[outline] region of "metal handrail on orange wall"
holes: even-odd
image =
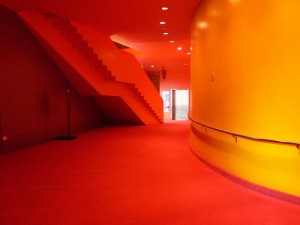
[[[231,135],[235,140],[237,143],[237,139],[240,138],[246,139],[258,142],[263,142],[273,144],[288,145],[296,147],[298,150],[299,148],[299,155],[300,153],[300,143],[285,141],[277,140],[262,138],[258,138],[250,136],[239,134],[223,130],[221,130],[221,129],[206,125],[195,120],[188,114],[189,119],[193,122],[200,125],[205,128],[206,128],[226,134]]]

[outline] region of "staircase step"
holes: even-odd
[[[62,69],[73,82],[77,82],[75,86],[80,90],[80,82],[84,82],[84,92],[92,94],[97,93],[100,95],[115,96],[119,96],[133,111],[143,123],[147,124],[161,122],[162,119],[160,118],[144,95],[152,88],[146,86],[141,89],[142,86],[132,84],[131,73],[126,67],[130,66],[125,59],[123,62],[121,51],[117,54],[118,56],[113,63],[114,67],[110,64],[108,65],[103,60],[102,56],[89,45],[91,45],[84,36],[72,22],[53,13],[39,10],[39,15],[24,17],[30,25],[44,42],[47,43],[49,54],[53,55],[54,60],[65,61],[64,63],[58,62],[58,65],[67,65],[73,68],[66,69]],[[105,44],[103,49],[111,54],[116,49],[106,50],[111,44]],[[47,33],[52,33],[47,37]],[[124,74],[118,74],[123,71]],[[88,91],[89,88],[94,91]],[[120,66],[124,66],[123,70]]]

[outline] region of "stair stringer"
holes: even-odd
[[[103,65],[101,60],[99,60],[98,56],[88,44],[88,42],[84,40],[82,35],[77,32],[77,28],[73,25],[71,25],[71,21],[60,17],[55,14],[47,12],[42,13],[59,31],[83,56],[97,69],[101,66],[102,71],[104,67],[107,72],[107,67]],[[135,84],[134,87],[130,85],[131,89],[139,96],[138,101],[144,104],[147,109],[154,114],[154,118],[152,119],[162,122],[162,119],[157,112],[154,111],[153,108],[144,97]],[[112,74],[108,71],[110,75],[111,79],[116,80],[116,77],[112,76]],[[151,82],[150,83],[150,88],[154,88]],[[143,71],[140,68],[138,69]],[[148,77],[145,79],[148,80]],[[157,93],[154,94],[158,95]],[[160,100],[160,95],[159,98]],[[101,61],[101,65],[100,64]]]
[[[21,15],[23,19],[42,43],[46,50],[60,66],[72,83],[82,95],[96,96],[100,94],[102,95],[115,96],[120,96],[128,106],[133,107],[134,111],[143,112],[138,115],[144,124],[156,123],[147,113],[145,109],[143,109],[141,102],[138,101],[136,96],[134,97],[131,93],[131,87],[127,83],[108,81],[100,76],[95,69],[87,63],[77,51],[67,42],[60,40],[63,38],[51,25],[44,22],[40,15],[33,13],[23,12]]]
[[[112,41],[106,36],[102,34],[101,36],[104,41],[105,42],[98,40],[97,43],[103,43],[100,53],[109,60],[106,62],[111,65],[114,63],[110,70],[113,70],[111,76],[116,80],[121,82],[134,84],[133,92],[140,96],[139,100],[144,104],[147,109],[153,113],[154,120],[161,122],[163,121],[162,110],[162,100],[159,94],[156,90],[146,74],[140,67],[134,56],[116,48]],[[82,27],[76,23],[67,19],[59,17],[58,15],[43,10],[39,10],[45,17],[48,20],[56,27],[63,36],[65,36],[80,53],[85,56],[87,60],[99,66],[100,61],[103,69],[102,60],[98,53],[95,53],[94,49],[78,30],[77,26]],[[119,75],[124,75],[129,68],[131,68],[131,74],[125,79]],[[119,55],[123,56],[118,61],[114,55]],[[84,28],[84,30],[89,30],[89,28]],[[97,35],[91,35],[94,37]],[[145,91],[142,88],[143,87]]]
[[[83,39],[87,41],[89,46],[93,46],[93,50],[99,57],[107,67],[113,74],[118,81],[130,83],[134,84],[137,90],[145,101],[148,106],[156,115],[161,123],[163,120],[163,103],[162,99],[157,90],[152,83],[145,72],[132,54],[128,53],[117,48],[111,40],[110,38],[104,35],[98,31],[73,21],[71,21],[72,25],[76,27],[78,31],[83,37]]]

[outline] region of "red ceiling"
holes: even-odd
[[[24,11],[37,8],[42,8],[81,23],[101,30],[112,36],[112,39],[130,47],[129,51],[136,55],[140,62],[145,68],[150,65],[155,65],[156,69],[162,66],[174,68],[186,67],[189,62],[189,56],[188,54],[190,46],[190,27],[192,16],[194,12],[201,0],[150,0],[146,1],[142,0],[79,0],[73,1],[51,0],[0,0],[0,4],[16,11]],[[169,8],[166,12],[160,9],[165,5]],[[160,25],[159,21],[166,21],[167,25]],[[182,51],[176,50],[179,46],[183,47]],[[164,30],[170,34],[166,36],[163,34]],[[173,44],[168,41],[175,40]]]

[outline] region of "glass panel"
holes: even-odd
[[[188,118],[189,99],[189,91],[187,90],[176,90],[176,95],[175,99],[176,103],[175,102],[176,108],[176,120],[187,120]]]

